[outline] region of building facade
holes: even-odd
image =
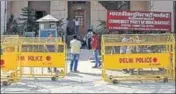
[[[2,32],[1,29],[1,0],[0,3],[0,32]]]
[[[8,7],[7,5],[8,12],[7,10],[8,17],[7,15],[8,19],[12,13],[16,19],[17,18],[20,17],[21,11],[21,9],[28,6],[36,10],[37,18],[41,18],[43,16],[47,14],[51,14],[53,16],[58,19],[64,19],[64,22],[66,22],[66,19],[72,20],[76,17],[79,18],[80,22],[80,32],[83,34],[85,34],[87,29],[92,27],[94,30],[99,23],[98,19],[99,20],[103,20],[106,21],[107,14],[107,10],[105,6],[99,2],[90,0],[91,1],[83,1],[59,0],[55,1],[54,0],[50,1],[8,1]],[[151,3],[150,1],[131,1],[125,6],[129,6],[130,7],[129,10],[136,11],[151,11],[149,10],[157,11],[161,11],[172,12],[172,18],[173,16],[173,6],[172,1],[156,1]],[[168,7],[163,7],[163,3],[164,4],[168,3]],[[63,26],[66,27],[66,24]],[[171,27],[174,28],[174,26]],[[173,26],[173,21],[172,24]]]

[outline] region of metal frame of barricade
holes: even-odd
[[[103,34],[105,35],[102,35],[101,47],[102,67],[102,77],[105,81],[109,81],[114,83],[115,84],[116,84],[120,81],[128,81],[135,80],[133,81],[152,80],[163,80],[164,82],[168,82],[168,80],[172,79],[175,74],[175,46],[175,42],[174,38],[172,34],[117,34],[109,35]],[[135,73],[129,74],[125,74],[120,71],[124,69],[132,69],[134,73],[134,69],[137,69],[136,74]],[[121,49],[121,47],[126,47],[127,53],[126,52],[124,53],[116,52],[117,49]],[[129,51],[129,49],[137,48],[137,47],[143,50],[143,52],[137,52]],[[121,41],[123,37],[128,37],[126,43],[125,40],[123,44]],[[148,50],[149,48],[154,50],[148,52],[144,52],[144,48],[145,50],[147,46]],[[110,76],[108,71],[115,71],[116,75],[111,73],[111,75]],[[152,69],[148,71],[142,71],[139,69]],[[162,73],[160,70],[155,72],[154,69],[162,69]],[[119,75],[117,77],[117,71]],[[173,54],[171,57],[171,53]]]
[[[171,79],[175,81],[175,72],[176,66],[175,65],[176,61],[175,56],[176,58],[176,54],[175,50],[176,52],[175,48],[176,50],[175,42],[175,37],[174,36],[176,35],[173,34],[172,33],[170,38],[174,40],[173,42],[172,40],[172,45],[168,45],[168,48],[166,49],[169,49],[171,60],[171,67],[172,65],[171,71],[171,75],[169,79]]]
[[[8,37],[13,38],[18,38],[20,36],[18,35],[1,35],[1,43],[4,42],[5,37],[7,42],[8,40],[7,39]]]
[[[173,40],[173,55],[172,53],[173,57],[173,75],[172,76],[174,77],[172,77],[174,81],[176,80],[175,76],[176,70],[175,71],[176,67],[176,64],[175,66],[176,62],[176,33],[173,37],[175,40],[174,42]]]
[[[21,79],[20,70],[21,66],[20,65],[20,61],[18,61],[18,55],[20,55],[20,53],[18,47],[18,37],[8,36],[9,37],[4,37],[2,41],[1,39],[1,82],[2,82],[1,84],[5,86],[10,85],[12,83],[19,81]]]
[[[66,53],[66,45],[62,40],[61,38],[52,38],[52,40],[47,38],[24,38],[20,37],[20,50],[22,53],[19,59],[22,63],[21,64],[21,72],[23,77],[30,77],[35,78],[33,77],[40,78],[47,78],[51,77],[51,80],[55,81],[56,80],[59,78],[62,78],[66,76],[67,72]],[[47,72],[47,68],[54,68],[55,71],[53,73],[52,70],[49,72]],[[23,69],[27,68],[25,69],[29,68],[28,72],[25,71],[28,71]]]

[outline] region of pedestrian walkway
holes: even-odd
[[[83,61],[89,61],[91,56],[92,57],[93,57],[93,53],[92,50],[82,49],[81,50],[80,55],[80,59],[78,60]],[[71,53],[70,55],[70,48],[67,53],[68,53],[68,60],[70,60],[71,56],[70,57]]]

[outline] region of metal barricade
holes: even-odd
[[[176,80],[175,75],[175,70],[176,72],[175,68],[176,69],[175,63],[176,65],[176,33],[174,39],[175,37],[175,41],[173,41],[173,55],[172,53],[173,57],[173,70],[172,68],[173,72],[173,76],[172,74],[173,77],[174,82]]]
[[[9,38],[15,38],[16,39],[20,36],[18,35],[1,35],[1,43],[4,42],[5,37],[7,42],[8,37]]]
[[[168,80],[173,79],[173,78],[175,74],[175,43],[174,36],[171,34],[119,34],[117,35],[115,34],[111,35],[102,35],[101,47],[102,67],[102,77],[105,81],[109,81],[115,83],[113,84],[117,84],[119,81],[140,80],[138,81],[147,80],[163,80],[164,82],[168,82]]]
[[[22,62],[21,67],[21,72],[23,77],[31,77],[46,78],[51,77],[51,79],[55,81],[57,78],[61,78],[66,76],[67,72],[66,55],[66,45],[62,40],[61,38],[54,38],[50,39],[46,38],[25,38],[20,37],[20,50],[22,53],[19,59]]]
[[[20,80],[21,77],[20,72],[20,61],[18,61],[18,55],[20,55],[20,53],[18,47],[18,40],[17,42],[18,37],[12,37],[8,36],[10,37],[4,37],[2,42],[1,40],[1,59],[0,57],[1,61],[0,59],[1,75],[1,82],[2,82],[1,84],[5,86],[10,85],[10,84]]]

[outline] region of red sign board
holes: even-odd
[[[136,11],[123,11],[109,10],[107,13],[107,29],[110,30],[147,30],[145,31],[152,30],[167,31],[171,31],[171,13],[169,12],[152,12]]]

